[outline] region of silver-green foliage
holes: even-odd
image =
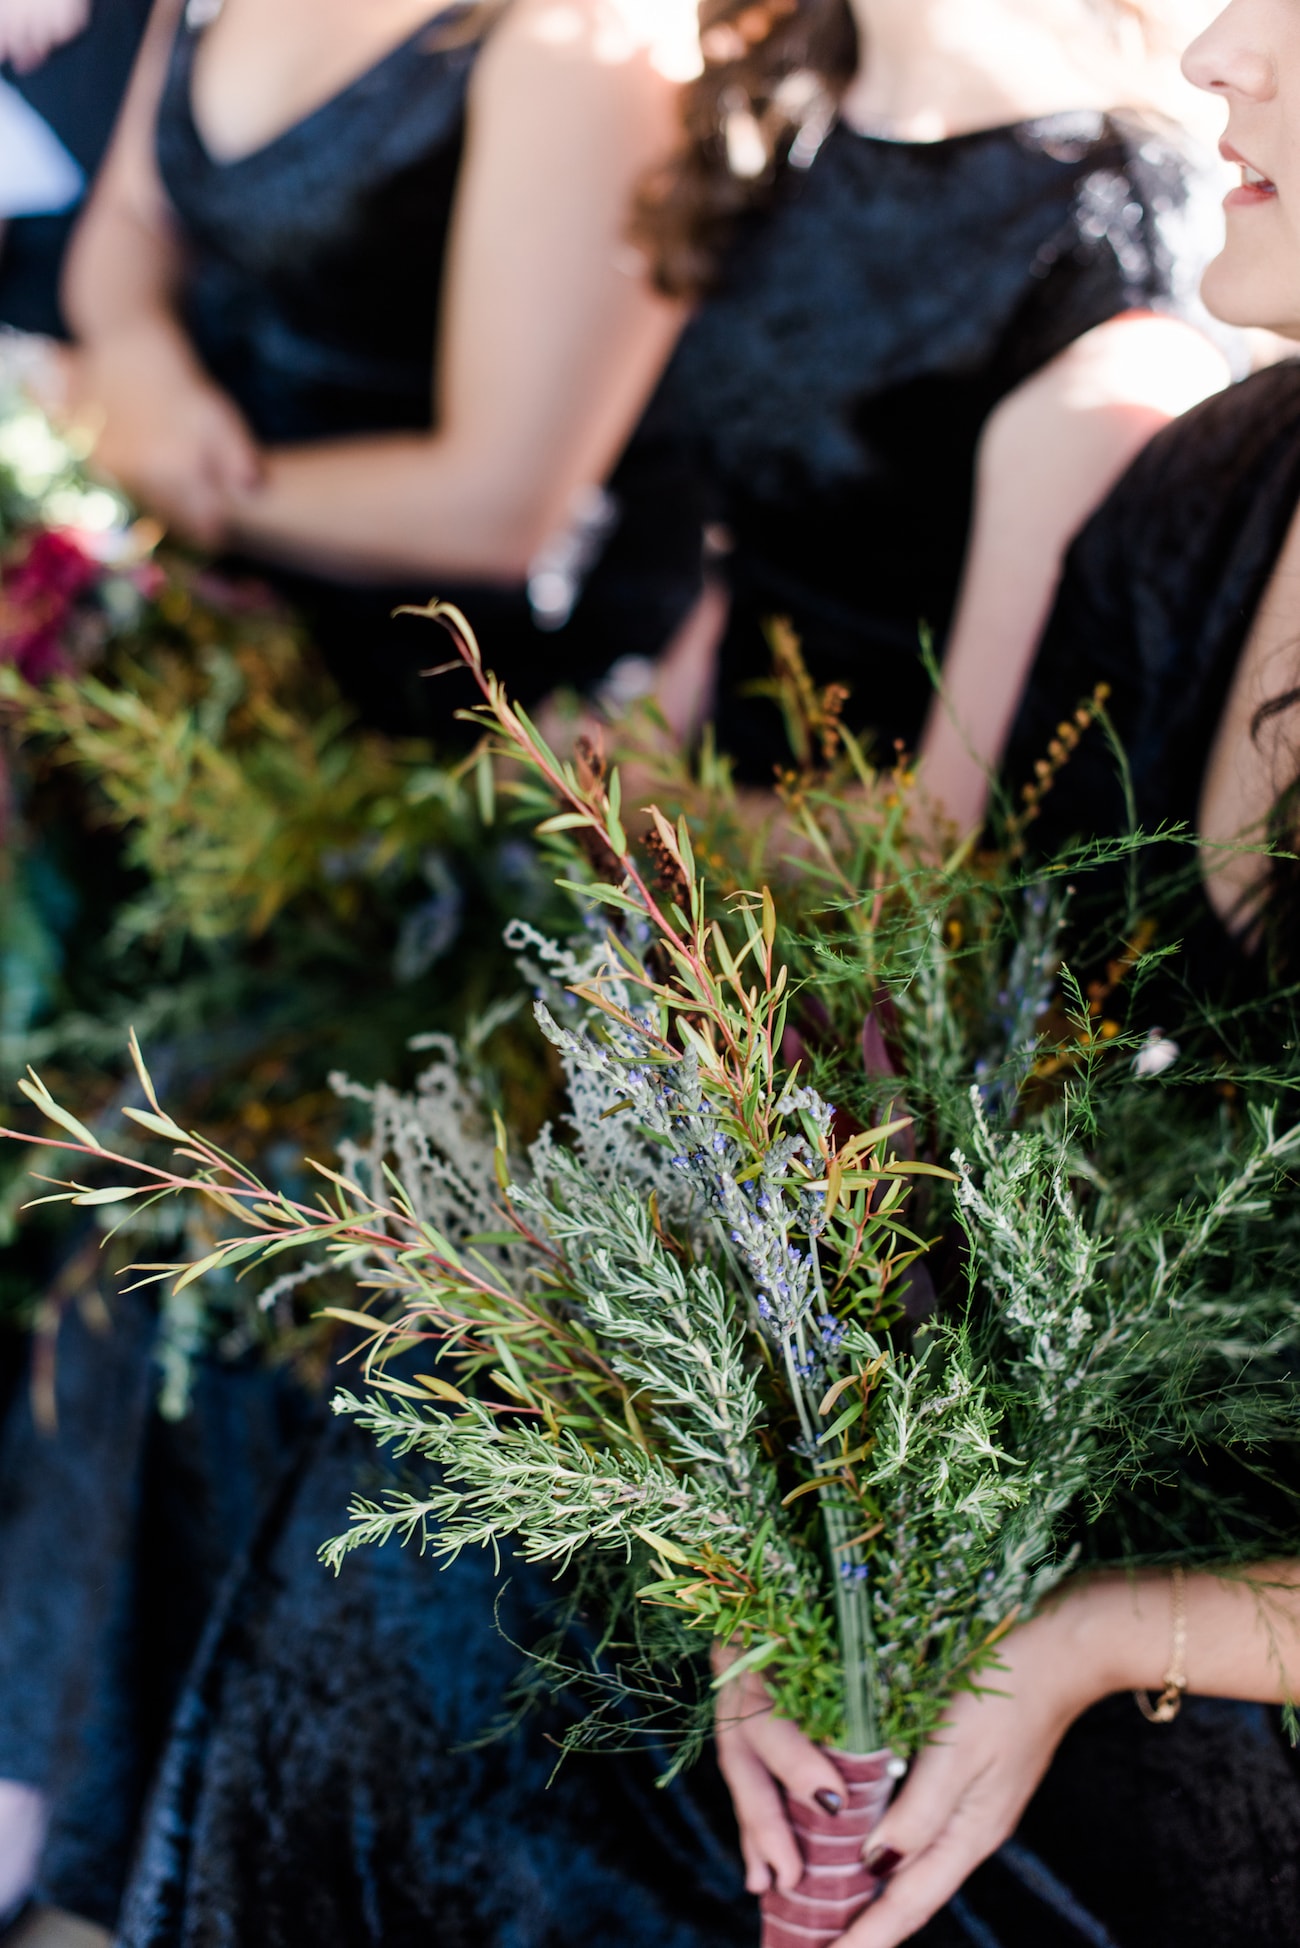
[[[617,785],[558,761],[467,651],[500,728],[565,808],[548,826],[591,839],[609,877],[574,884],[591,929],[569,948],[517,931],[538,989],[537,1018],[562,1062],[566,1121],[523,1151],[488,1121],[446,1046],[413,1097],[373,1092],[374,1133],[311,1206],[269,1188],[152,1105],[145,1127],[179,1144],[195,1175],[146,1172],[151,1197],[199,1186],[233,1222],[233,1232],[176,1283],[297,1252],[354,1278],[367,1308],[343,1315],[368,1335],[367,1390],[337,1403],[423,1473],[416,1488],[355,1504],[352,1528],[327,1553],[400,1537],[446,1558],[467,1547],[513,1548],[560,1571],[610,1567],[605,1643],[635,1647],[618,1680],[642,1696],[721,1642],[762,1673],[778,1707],[819,1740],[912,1749],[934,1726],[955,1686],[981,1682],[1005,1628],[1034,1609],[1076,1563],[1188,1552],[1243,1558],[1266,1540],[1255,1514],[1225,1501],[1198,1530],[1197,1467],[1215,1445],[1263,1473],[1270,1444],[1295,1438],[1296,1127],[1287,1065],[1254,1076],[1244,1116],[1214,1067],[1157,1074],[1054,964],[1062,907],[1041,888],[909,870],[886,882],[893,855],[862,876],[871,900],[843,907],[844,938],[778,954],[779,916],[770,892],[737,895],[719,916],[704,895],[687,829],[655,814],[655,886],[628,847]],[[786,1052],[793,968],[813,964],[835,982],[819,1015],[838,1030],[809,1073]],[[106,1154],[35,1082],[28,1092],[89,1156]],[[136,1188],[67,1191],[80,1203],[127,1200]],[[886,1001],[897,1021],[893,1054],[880,1061],[880,1031]],[[940,1306],[924,1305],[926,1263],[940,1268]],[[1011,932],[985,921],[1021,899]]]

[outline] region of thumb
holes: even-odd
[[[896,1948],[912,1939],[961,1887],[1002,1836],[972,1814],[965,1796],[968,1782],[957,1766],[922,1770],[919,1760],[916,1774],[864,1849],[865,1861],[880,1883],[877,1899],[858,1918],[833,1948]]]
[[[793,1722],[770,1714],[754,1721],[750,1733],[750,1745],[790,1798],[833,1816],[849,1804],[848,1788],[840,1771],[826,1751],[808,1739]]]
[[[264,473],[263,455],[242,415],[231,401],[218,397],[209,401],[204,443],[206,471],[220,492],[233,496],[253,492],[261,485]]]
[[[265,470],[262,453],[246,428],[241,423],[230,427],[221,455],[221,470],[226,491],[233,494],[253,494],[263,483]]]
[[[883,1880],[933,1845],[950,1821],[970,1781],[958,1763],[955,1748],[931,1742],[915,1759],[903,1786],[864,1847],[864,1859],[873,1872]]]

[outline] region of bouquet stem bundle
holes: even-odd
[[[832,1755],[848,1789],[848,1802],[834,1817],[795,1801],[787,1801],[787,1811],[804,1859],[805,1874],[798,1888],[788,1895],[773,1890],[762,1897],[763,1948],[811,1948],[814,1943],[826,1945],[837,1939],[878,1892],[878,1881],[865,1864],[864,1853],[887,1808],[899,1771],[891,1752],[855,1756],[837,1751]]]

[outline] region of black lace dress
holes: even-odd
[[[775,615],[792,619],[815,677],[850,685],[849,722],[869,728],[886,756],[897,738],[913,745],[931,692],[919,649],[923,625],[941,657],[954,610],[971,521],[974,464],[981,431],[994,406],[1079,337],[1134,308],[1190,315],[1214,212],[1196,169],[1165,140],[1131,123],[1092,115],[1062,115],[931,144],[888,142],[836,125],[806,172],[788,171],[775,209],[752,223],[733,248],[722,286],[687,331],[672,374],[673,395],[690,426],[732,547],[724,565],[734,604],[720,669],[721,742],[758,778],[788,755],[772,705],[740,696],[739,688],[771,669],[761,625]]]
[[[357,1552],[333,1578],[316,1553],[356,1491],[376,1500],[393,1484],[368,1441],[337,1421],[315,1432],[218,1602],[175,1716],[118,1929],[119,1948],[312,1948],[324,1940],[343,1948],[473,1948],[490,1943],[510,1948],[756,1948],[758,1903],[745,1893],[730,1807],[711,1758],[664,1790],[653,1782],[665,1756],[652,1750],[571,1758],[555,1770],[564,1706],[533,1712],[506,1737],[491,1737],[553,1593],[540,1573],[514,1561],[498,1575],[488,1554],[472,1552],[444,1570],[399,1546]],[[919,1938],[919,1948],[1072,1948],[1109,1939],[1067,1883],[1023,1837],[1000,1851]]]
[[[203,24],[181,24],[157,116],[157,158],[186,252],[183,316],[203,362],[269,446],[433,427],[433,374],[447,245],[463,151],[467,92],[481,42],[470,32],[470,4],[445,8],[355,82],[268,144],[229,163],[213,159],[195,126],[190,89]],[[468,678],[423,682],[419,672],[446,659],[428,624],[392,616],[393,608],[439,595],[462,605],[480,636],[488,662],[528,701],[561,683],[584,687],[620,656],[657,653],[698,593],[700,514],[691,468],[658,403],[652,407],[611,483],[617,526],[566,624],[539,628],[526,591],[429,576],[383,585],[273,570],[274,578],[306,612],[334,673],[371,722],[394,732],[453,734],[454,710],[475,699]]]
[[[1008,773],[1026,779],[1061,721],[1100,681],[1110,685],[1109,710],[1128,754],[1138,825],[1149,832],[1170,821],[1193,826],[1212,740],[1249,632],[1300,503],[1300,362],[1286,362],[1214,398],[1157,437],[1075,543],[1013,742]],[[1123,1948],[1285,1948],[1296,1941],[1300,1898],[1300,1771],[1277,1712],[1253,1705],[1191,1699],[1174,1725],[1152,1729],[1125,1697],[1096,1708],[1072,1730],[1021,1832],[1104,1925],[1103,1938]],[[1071,839],[1127,831],[1130,822],[1115,760],[1101,733],[1090,733],[1044,802],[1038,843],[1052,850]],[[1236,950],[1197,888],[1188,902],[1179,982],[1221,1001],[1231,987],[1259,1004],[1263,973]],[[1154,874],[1173,861],[1156,849],[1149,860]]]

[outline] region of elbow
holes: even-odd
[[[571,495],[557,495],[552,484],[505,481],[505,466],[478,480],[452,469],[455,541],[447,548],[449,536],[441,520],[429,514],[421,567],[432,570],[453,570],[472,579],[500,585],[522,586],[550,556],[568,552],[570,539],[581,516]]]
[[[422,537],[392,565],[401,571],[436,576],[450,576],[470,583],[516,589],[527,584],[535,569],[539,552],[529,546],[529,536],[504,528],[496,529],[474,522],[458,526],[458,538],[449,545],[446,537],[431,527],[427,539]]]
[[[503,520],[493,525],[485,523],[479,535],[470,537],[470,545],[467,551],[473,561],[476,573],[489,582],[507,585],[523,585],[529,580],[547,539],[537,526]]]
[[[514,482],[503,491],[498,477],[494,492],[491,487],[479,503],[478,534],[470,539],[487,579],[521,586],[552,557],[570,553],[569,543],[575,527],[574,496],[557,496],[551,483]]]
[[[618,522],[618,503],[599,480],[592,479],[557,494],[552,482],[527,499],[518,500],[498,531],[500,558],[512,579],[521,581],[550,573],[581,580],[603,551]]]

